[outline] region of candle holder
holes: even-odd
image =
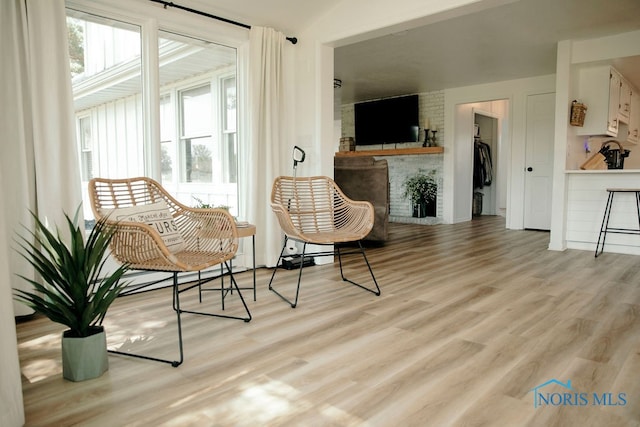
[[[431,139],[429,135],[430,129],[426,128],[425,127],[425,132],[424,141],[422,145],[422,147],[430,147],[431,145],[430,139]]]
[[[437,146],[436,143],[436,136],[437,130],[435,130],[425,129],[425,134],[424,141],[422,145],[424,147],[433,147]],[[431,131],[431,136],[429,136],[429,135]]]

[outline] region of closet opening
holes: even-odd
[[[474,111],[474,120],[473,147],[473,164],[472,219],[484,215],[499,215],[498,198],[498,161],[497,157],[499,148],[499,118],[490,113]]]

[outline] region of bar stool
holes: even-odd
[[[596,257],[603,252],[607,233],[630,234],[636,234],[640,235],[640,188],[609,188],[605,190],[609,192],[602,223],[595,252],[595,257]],[[615,193],[635,193],[637,216],[638,214],[639,228],[637,229],[609,227],[609,221],[611,214],[613,200]],[[600,248],[600,243],[602,240],[602,245]]]

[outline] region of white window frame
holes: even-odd
[[[244,68],[248,62],[248,51],[245,47],[248,41],[248,33],[246,29],[210,19],[206,17],[174,10],[166,10],[150,3],[140,3],[127,0],[65,0],[67,8],[129,23],[141,27],[142,49],[142,57],[143,113],[147,119],[143,131],[143,140],[146,163],[145,174],[157,180],[161,180],[160,159],[160,124],[159,45],[160,32],[165,31],[219,44],[236,49],[237,58],[236,83],[238,100],[240,100],[244,89],[248,87],[248,74]],[[239,147],[244,145],[244,133],[237,129],[237,142]],[[238,117],[248,117],[241,110],[245,106],[238,101]]]
[[[230,47],[236,49],[236,71],[237,120],[236,141],[238,149],[237,183],[232,184],[238,187],[238,216],[244,219],[245,207],[247,203],[242,194],[247,185],[242,179],[249,165],[241,163],[242,159],[246,159],[247,155],[242,153],[243,147],[249,145],[246,136],[250,127],[241,121],[249,116],[246,101],[246,91],[248,87],[248,47],[249,33],[246,29],[210,19],[196,14],[187,14],[172,9],[166,10],[150,3],[125,0],[65,0],[67,8],[124,22],[141,27],[142,63],[143,113],[145,117],[142,140],[145,164],[144,169],[146,175],[161,181],[160,111],[159,66],[159,38],[162,32],[169,32]],[[173,178],[177,177],[177,171],[173,171]]]

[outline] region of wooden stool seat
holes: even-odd
[[[595,251],[595,257],[596,257],[603,252],[607,233],[628,234],[636,234],[640,235],[640,188],[607,188],[608,196],[604,214]],[[613,198],[616,193],[634,193],[636,202],[636,210],[638,218],[638,229],[613,227],[609,227],[609,223],[613,202]]]

